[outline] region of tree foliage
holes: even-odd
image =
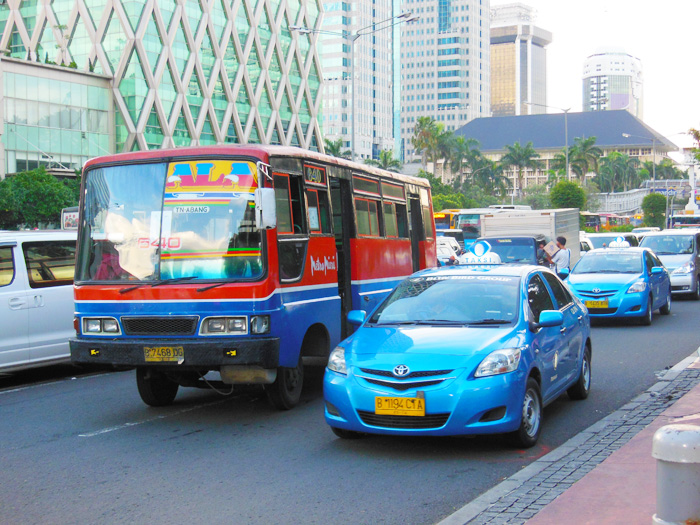
[[[513,167],[517,175],[517,188],[513,189],[520,195],[522,195],[524,184],[524,180],[523,171],[529,169],[536,171],[540,166],[540,162],[535,160],[541,156],[535,150],[532,142],[528,142],[524,147],[518,142],[512,145],[506,145],[506,154],[500,159],[500,163],[504,168],[509,167]]]
[[[10,176],[0,181],[0,228],[7,229],[16,229],[21,226],[31,228],[39,227],[40,223],[59,223],[62,208],[77,205],[79,200],[79,179],[64,182],[47,173],[42,166],[35,170]]]
[[[585,191],[580,185],[572,181],[559,181],[552,189],[550,193],[550,199],[551,203],[554,208],[576,208],[583,210],[586,202]]]
[[[650,193],[644,197],[642,204],[642,208],[644,215],[644,222],[647,226],[663,228],[665,222],[666,200],[665,196],[659,193]]]
[[[333,141],[326,138],[324,141],[324,150],[326,154],[332,156],[340,158],[349,159],[351,158],[351,150],[343,150],[343,142],[342,138]]]
[[[402,164],[398,159],[394,158],[393,151],[389,150],[382,150],[379,156],[379,160],[371,159],[365,159],[364,163],[368,165],[374,166],[388,171],[395,172],[400,172]]]

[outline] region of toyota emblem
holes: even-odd
[[[601,292],[601,289],[599,288],[593,288],[592,291],[593,293],[597,294]]]
[[[406,377],[410,372],[409,367],[405,365],[401,364],[402,365],[397,365],[393,370],[393,374],[397,377]]]

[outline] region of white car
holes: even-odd
[[[461,253],[461,249],[457,241],[452,237],[444,236],[442,237],[437,237],[436,242],[437,257],[440,266],[444,266],[449,261],[452,256],[456,257]]]
[[[0,231],[0,373],[51,364],[70,362],[69,338],[75,335],[73,324],[74,311],[73,284],[77,231]]]

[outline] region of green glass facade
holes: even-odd
[[[316,48],[288,28],[295,24],[319,29],[322,21],[319,0],[161,0],[149,3],[142,0],[116,0],[109,2],[94,0],[7,0],[0,8],[0,30],[6,56],[42,64],[54,64],[111,78],[113,111],[110,150],[119,152],[202,144],[241,143],[276,143],[314,148],[323,143],[318,122],[321,70]],[[91,156],[89,148],[77,156]],[[84,134],[92,131],[67,128]],[[95,110],[85,105],[81,110]]]

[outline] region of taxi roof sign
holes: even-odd
[[[615,240],[610,242],[608,246],[610,248],[628,248],[630,247],[630,243],[623,238],[622,236],[618,236]]]

